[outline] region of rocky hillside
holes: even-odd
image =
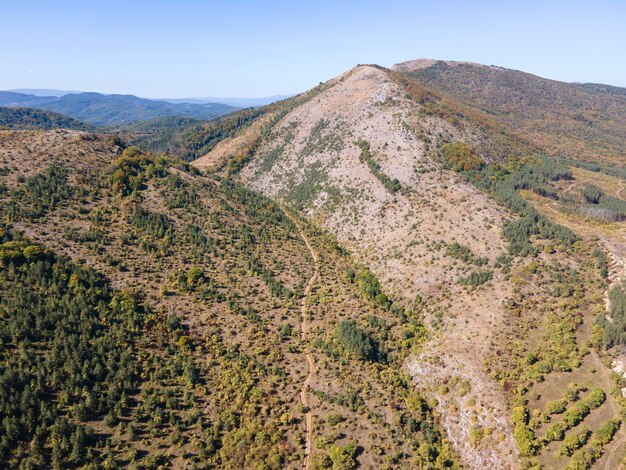
[[[554,155],[567,155],[573,158],[610,163],[623,167],[626,154],[626,92],[623,88],[592,84],[574,84],[545,79],[531,74],[499,67],[465,62],[437,61],[425,59],[406,62],[396,65],[394,69],[411,76],[438,93],[442,93],[462,102],[473,109],[487,113],[492,118],[514,130],[521,136]]]
[[[396,71],[361,65],[319,86],[296,104],[282,109],[257,132],[252,124],[220,144],[193,164],[206,171],[232,175],[246,185],[289,204],[324,227],[380,278],[383,287],[397,303],[418,310],[432,333],[430,340],[404,363],[419,390],[436,398],[445,430],[464,463],[473,468],[514,468],[520,464],[545,463],[555,440],[544,437],[543,423],[559,419],[544,411],[540,393],[529,393],[536,381],[549,383],[567,369],[573,386],[593,380],[584,341],[591,340],[590,327],[580,330],[580,319],[592,324],[604,287],[593,256],[593,241],[583,242],[572,232],[542,216],[519,196],[519,189],[550,196],[553,183],[573,178],[568,166],[537,156],[538,145],[511,129],[506,122]],[[611,417],[612,402],[599,402],[598,424]],[[560,398],[559,386],[542,393]],[[566,454],[550,465],[566,466]],[[577,295],[566,294],[562,289],[570,283]],[[529,421],[531,411],[544,421]],[[609,369],[601,365],[603,377],[610,377]]]

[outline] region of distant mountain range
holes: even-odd
[[[221,103],[244,108],[264,106],[271,103],[289,98],[294,95],[274,95],[272,96],[257,98],[224,98],[216,97],[194,98],[168,99],[162,99],[165,101],[172,103],[188,103],[203,104],[212,102],[215,103]]]
[[[220,97],[201,97],[179,98],[161,98],[157,100],[177,104],[187,103],[194,104],[203,104],[216,103],[229,105],[242,108],[262,106],[291,97],[294,95],[274,95],[266,97],[254,98]],[[80,94],[86,92],[80,91],[75,91],[51,89],[13,89],[8,91],[23,94],[33,95],[39,97],[61,97],[70,94]]]
[[[0,106],[33,108],[52,111],[99,126],[109,126],[130,123],[159,117],[174,116],[187,117],[208,120],[235,111],[238,107],[225,104],[208,102],[199,104],[195,103],[174,103],[166,101],[141,98],[131,95],[106,95],[98,93],[70,93],[59,96],[40,96],[14,92],[0,91]]]

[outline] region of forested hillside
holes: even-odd
[[[222,140],[233,136],[242,128],[251,122],[267,113],[268,109],[246,109],[207,122],[189,118],[172,117],[160,118],[117,127],[115,131],[126,138],[131,143],[154,153],[166,153],[177,157],[185,161],[192,161],[209,152]]]
[[[52,112],[27,108],[18,108],[0,107],[0,129],[41,129],[45,130],[58,129],[70,129],[87,131],[94,129],[90,125],[64,115]]]
[[[463,62],[416,60],[395,65],[395,69],[410,76],[439,94],[447,95],[469,107],[484,113],[514,131],[521,137],[552,154],[590,161],[603,162],[623,167],[626,154],[626,89],[596,84],[570,84],[542,78],[531,74],[499,67]]]
[[[301,468],[308,438],[315,444],[309,468],[353,468],[358,464],[373,468],[455,467],[456,458],[436,418],[432,402],[415,390],[403,369],[403,360],[423,342],[427,334],[417,308],[398,305],[383,293],[374,275],[351,258],[333,239],[279,205],[229,180],[203,176],[180,160],[154,156],[112,139],[73,131],[29,132],[0,131],[2,241],[0,247],[2,393],[0,407],[3,428],[0,457],[3,467],[73,468],[86,464],[139,468]],[[306,384],[309,358],[314,365]]]
[[[45,111],[9,109],[4,115],[11,128],[0,128],[0,468],[87,468],[177,469],[190,468],[318,469],[469,468],[571,469],[620,468],[626,451],[625,411],[626,173],[622,164],[622,89],[592,84],[565,85],[503,68],[420,60],[389,68],[362,64],[304,93],[258,109],[246,109],[209,121],[170,115],[88,132],[72,119]],[[573,109],[589,121],[582,130]]]

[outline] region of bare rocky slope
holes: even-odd
[[[286,115],[272,130],[272,135],[240,174],[241,180],[260,191],[299,206],[333,233],[378,275],[387,289],[409,301],[418,296],[436,300],[426,315],[432,323],[443,313],[445,326],[421,356],[406,364],[418,384],[437,390],[438,383],[455,377],[471,381],[476,400],[475,411],[462,406],[457,416],[443,416],[446,429],[466,461],[480,467],[514,467],[516,453],[502,391],[482,370],[482,355],[475,353],[487,349],[492,330],[503,331],[502,304],[510,290],[504,281],[496,278],[486,295],[474,296],[463,295],[456,281],[466,267],[432,249],[434,244],[461,242],[477,255],[493,261],[504,249],[499,227],[508,214],[475,188],[446,171],[433,158],[433,148],[449,139],[480,140],[480,133],[472,129],[459,130],[443,119],[421,113],[421,108],[385,70],[370,66],[360,66],[335,79],[318,95]],[[494,429],[494,436],[508,436],[498,442],[494,439],[479,451],[469,448],[470,416],[475,413],[479,424]],[[373,158],[388,178],[398,180],[401,189],[394,193],[388,190],[363,159],[357,141],[367,142]],[[439,396],[441,413],[451,405],[447,398]]]
[[[571,308],[548,297],[546,280],[527,275],[535,262],[521,257],[509,257],[501,229],[516,216],[446,166],[437,150],[451,142],[463,142],[488,163],[502,162],[511,155],[529,156],[538,147],[480,109],[442,95],[403,74],[406,64],[394,72],[377,66],[361,65],[319,86],[307,99],[276,114],[261,136],[252,128],[220,143],[219,148],[194,162],[198,168],[211,171],[238,172],[237,178],[248,186],[294,206],[331,232],[364,264],[371,268],[395,299],[420,311],[431,328],[430,340],[404,364],[418,387],[436,398],[442,422],[463,463],[472,468],[516,468],[522,457],[513,437],[516,424],[511,421],[515,384],[510,370],[520,367],[522,355],[549,345],[547,319],[529,305],[538,305],[556,314]],[[539,262],[549,270],[564,265],[582,271],[589,269],[588,254],[542,247]],[[250,152],[241,152],[247,133],[256,137],[248,139]],[[486,276],[475,284],[466,280]],[[427,69],[435,61],[418,65]],[[503,258],[511,267],[501,268]]]
[[[444,119],[425,114],[424,110],[386,70],[371,66],[359,66],[328,83],[320,93],[284,116],[274,127],[249,164],[240,173],[241,180],[254,188],[298,206],[333,233],[379,276],[387,289],[407,302],[413,302],[418,295],[433,305],[424,312],[430,322],[439,322],[444,317],[442,328],[417,360],[408,362],[407,366],[419,385],[436,390],[440,382],[456,377],[470,382],[477,403],[471,409],[461,406],[459,415],[447,416],[444,411],[455,402],[439,395],[446,430],[466,461],[477,467],[515,466],[516,452],[502,391],[482,370],[482,355],[475,352],[486,350],[492,330],[501,331],[503,319],[502,303],[509,292],[509,285],[496,277],[480,296],[460,295],[463,288],[455,282],[467,267],[433,249],[436,244],[462,242],[478,256],[494,261],[504,248],[499,229],[508,214],[475,188],[442,168],[434,158],[433,149],[441,142],[463,138],[476,143],[481,139],[480,130],[470,128],[458,129]],[[495,429],[494,436],[508,436],[501,440],[494,439],[477,452],[469,446],[470,418],[476,414],[477,423]],[[365,161],[357,141],[366,142],[381,174],[398,181],[399,191],[390,191]],[[200,166],[214,157],[210,154],[196,163]]]

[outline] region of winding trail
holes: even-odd
[[[311,293],[313,285],[316,283],[319,276],[319,267],[318,254],[312,247],[304,231],[293,216],[286,210],[284,209],[285,214],[290,218],[297,228],[300,236],[306,245],[310,253],[314,263],[314,273],[308,281],[305,287],[304,294],[301,303],[301,323],[300,328],[301,340],[304,346],[306,346],[308,327],[308,306],[307,301]],[[301,401],[306,411],[305,419],[306,423],[306,443],[303,469],[309,470],[311,461],[312,451],[313,418],[309,408],[308,397],[308,388],[316,370],[315,360],[311,352],[307,351],[305,355],[308,366],[308,374],[302,385],[300,396]]]
[[[615,440],[611,449],[607,455],[607,459],[605,463],[604,470],[611,470],[618,467],[612,465],[613,460],[617,451],[624,442],[626,442],[626,437],[622,437],[622,438]]]

